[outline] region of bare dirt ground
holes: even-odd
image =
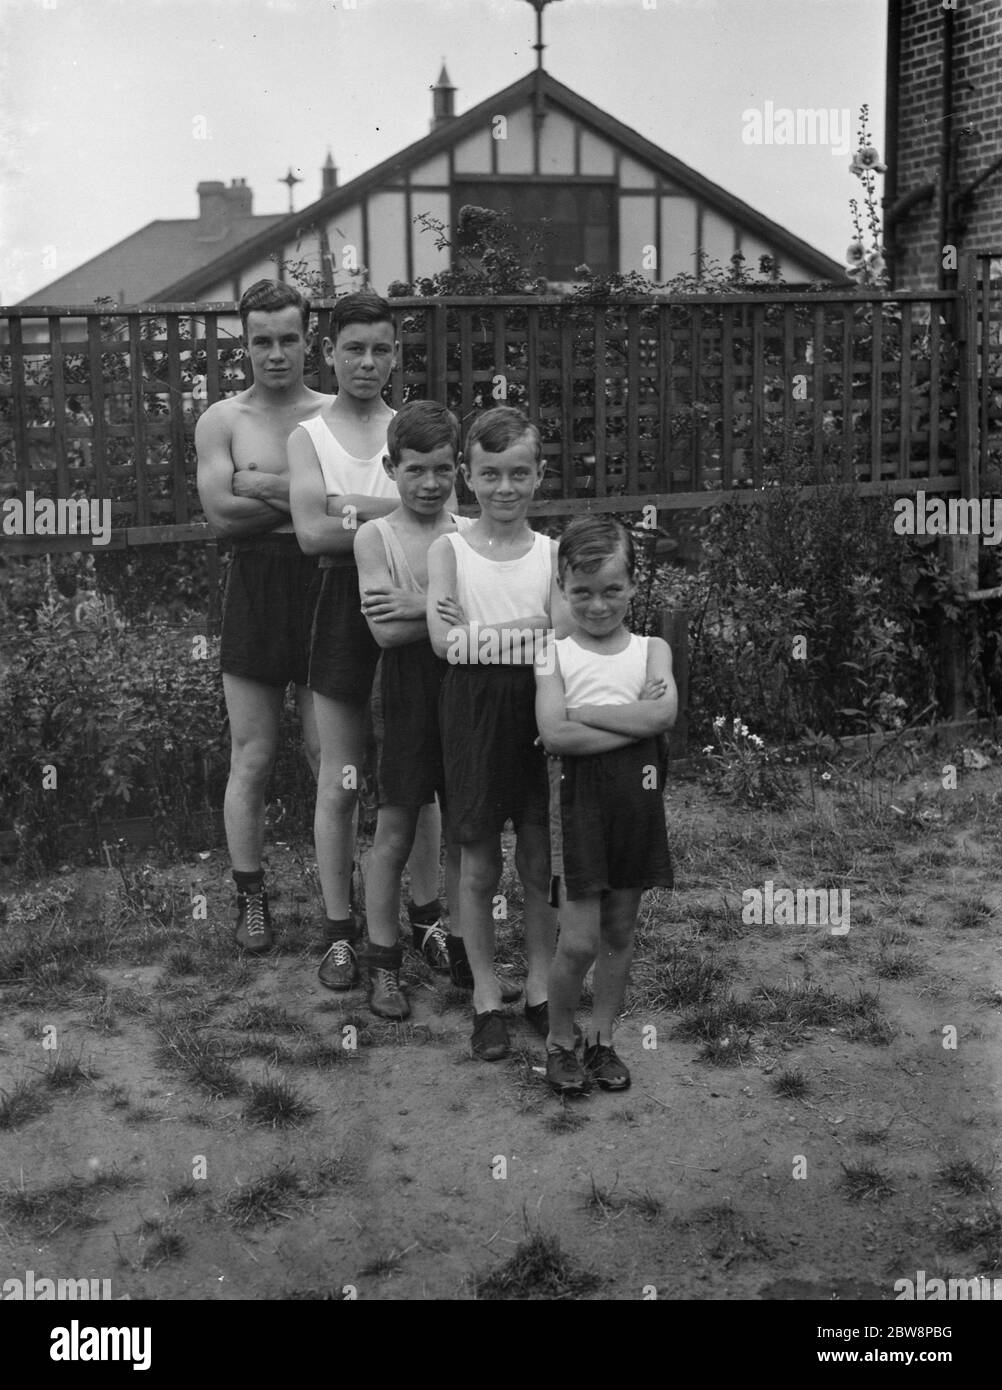
[[[268,958],[241,960],[231,942],[230,890],[224,850],[181,864],[67,868],[41,883],[7,883],[0,948],[0,1277],[110,1278],[113,1298],[230,1299],[894,1299],[896,1279],[1002,1274],[1002,1221],[997,1205],[1002,1025],[1002,970],[999,951],[1002,776],[993,764],[942,788],[943,755],[904,751],[892,776],[803,778],[801,804],[773,814],[725,806],[695,780],[674,780],[666,801],[678,889],[645,896],[633,982],[616,1044],[633,1073],[632,1090],[560,1102],[544,1085],[542,1042],[518,1020],[512,1059],[491,1066],[471,1060],[466,999],[409,954],[404,971],[415,1013],[408,1025],[385,1025],[367,1013],[364,991],[332,996],[316,982],[318,892],[307,846],[269,846],[281,943]],[[851,931],[840,937],[821,925],[747,924],[741,894],[766,882],[850,891]],[[511,913],[500,934],[501,967],[518,976],[520,907],[507,849],[505,884]]]

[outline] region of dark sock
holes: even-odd
[[[442,905],[438,897],[423,905],[417,905],[411,900],[408,904],[408,913],[412,925],[428,926],[433,925],[440,920],[442,913]]]
[[[333,919],[326,916],[324,924],[324,933],[325,941],[328,946],[339,940],[345,940],[354,941],[357,936],[356,926],[353,918],[350,916],[343,919]]]
[[[264,876],[262,870],[250,872],[233,870],[232,875],[239,893],[255,893],[262,890]]]
[[[399,972],[402,964],[402,948],[398,945],[389,948],[376,943],[368,942],[362,957],[362,961],[367,967],[380,968]]]

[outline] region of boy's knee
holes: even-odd
[[[239,744],[234,743],[231,750],[230,774],[239,781],[256,785],[267,782],[271,774],[275,758],[275,749],[268,743],[248,741]]]
[[[502,869],[502,862],[500,857],[488,859],[479,859],[471,862],[466,855],[462,858],[461,874],[462,885],[478,895],[493,894],[500,880]]]
[[[596,960],[600,945],[599,932],[587,930],[580,927],[572,929],[562,922],[554,956],[555,962],[562,964],[574,973],[583,974]]]
[[[333,815],[347,815],[353,812],[358,796],[357,788],[352,785],[345,786],[345,780],[338,773],[326,772],[322,764],[317,787],[317,806],[327,813]]]
[[[619,953],[632,947],[634,940],[634,926],[633,922],[619,923],[603,923],[601,929],[601,946],[608,950]]]
[[[414,833],[398,827],[388,828],[378,825],[373,845],[373,852],[377,851],[394,864],[399,864],[401,869],[406,862],[413,846]]]

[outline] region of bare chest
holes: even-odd
[[[288,472],[287,447],[288,437],[297,424],[315,414],[317,409],[301,408],[269,412],[243,410],[235,413],[232,423],[231,452],[235,469],[255,469],[283,475]]]

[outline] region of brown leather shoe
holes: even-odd
[[[474,1013],[474,1025],[471,1043],[473,1055],[481,1060],[488,1061],[501,1060],[510,1053],[510,1041],[504,1016],[499,1010],[491,1010],[480,1014]]]
[[[234,935],[235,942],[247,952],[257,954],[264,953],[272,948],[274,939],[266,892],[263,888],[255,892],[247,893],[237,892],[238,917]]]
[[[382,1018],[397,1021],[404,1020],[410,1016],[410,1006],[400,986],[398,971],[374,966],[368,968],[369,985],[368,1004],[372,1012]]]
[[[359,978],[356,946],[351,940],[339,939],[331,944],[323,958],[318,969],[318,978],[325,987],[335,991],[344,992],[349,991],[357,985]]]

